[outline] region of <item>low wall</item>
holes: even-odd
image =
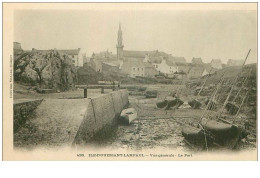
[[[73,145],[84,144],[93,140],[97,141],[106,137],[108,137],[117,126],[119,116],[123,108],[127,106],[129,102],[128,97],[128,92],[125,90],[121,90],[113,92],[95,98],[91,98],[86,110],[83,120],[79,128],[74,140]]]
[[[28,118],[37,107],[43,101],[40,99],[26,100],[20,99],[22,100],[15,100],[13,106],[13,131],[16,132],[20,126],[21,126],[25,123]]]

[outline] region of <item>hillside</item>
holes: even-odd
[[[241,70],[241,67],[237,67],[237,66],[235,67],[227,67],[217,71],[210,76],[207,80],[206,85],[212,84],[212,83],[214,84],[220,80],[223,75],[225,75],[224,77],[227,79],[231,79],[236,77]],[[240,75],[241,78],[247,77],[249,74],[249,76],[251,80],[255,80],[256,76],[256,64],[249,64],[244,66],[241,74]],[[205,78],[204,76],[203,80]]]

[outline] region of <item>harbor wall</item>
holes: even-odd
[[[127,90],[118,90],[120,91],[115,91],[108,94],[105,94],[101,96],[89,99],[89,103],[87,107],[85,115],[76,135],[74,140],[73,145],[77,145],[84,144],[88,143],[92,141],[96,141],[104,139],[110,136],[116,128],[118,123],[118,118],[123,108],[127,106],[129,102],[128,98],[128,94]]]

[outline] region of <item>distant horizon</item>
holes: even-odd
[[[122,27],[124,50],[147,51],[159,50],[177,57],[184,57],[187,62],[191,62],[192,58],[201,58],[204,63],[210,63],[212,59],[220,59],[224,65],[229,59],[244,60],[249,49],[251,48],[251,53],[246,63],[257,63],[257,30],[256,11],[155,11],[151,12],[143,11],[87,11],[63,10],[56,11],[50,10],[16,10],[15,15],[14,41],[19,42],[24,50],[30,50],[33,48],[41,50],[54,49],[76,49],[81,48],[82,53],[86,53],[87,58],[91,56],[93,52],[98,53],[102,51],[109,51],[116,55],[116,41],[119,22],[121,22]]]

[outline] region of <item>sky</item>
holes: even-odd
[[[256,11],[229,10],[210,10],[206,11],[190,10],[160,10],[156,11],[146,10],[62,10],[16,10],[14,16],[14,40],[21,43],[23,49],[51,49],[55,48],[60,49],[75,49],[80,48],[89,56],[98,52],[108,50],[116,54],[117,32],[120,21],[122,27],[124,50],[138,50],[142,51],[157,50],[166,52],[175,56],[185,57],[189,63],[193,57],[201,57],[204,62],[209,62],[213,59],[220,59],[225,63],[230,59],[244,59],[249,49],[252,51],[246,63],[255,63],[257,60],[257,15]]]

